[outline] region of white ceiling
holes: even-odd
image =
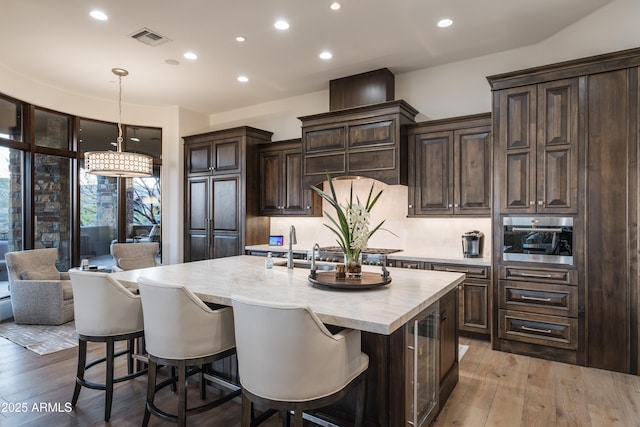
[[[121,66],[131,73],[123,79],[123,100],[128,103],[159,106],[177,105],[207,114],[326,89],[330,80],[384,67],[396,74],[537,43],[545,39],[612,0],[342,0],[342,9],[332,12],[328,0],[2,0],[0,32],[0,64],[34,80],[80,94],[102,98],[116,98],[115,80],[110,68]],[[129,37],[144,26],[172,40],[152,48]],[[101,9],[110,16],[108,21],[100,22],[88,17],[91,9]],[[273,22],[279,18],[286,18],[292,26],[285,33],[274,29]],[[438,29],[436,21],[449,16],[455,23],[447,29]],[[196,52],[200,58],[192,62],[181,57],[187,49]],[[325,48],[333,52],[333,59],[325,61],[317,57]],[[238,83],[235,78],[241,74],[249,76],[249,83]],[[234,40],[239,33],[248,40],[241,44]],[[165,60],[179,61],[179,65],[168,65]]]

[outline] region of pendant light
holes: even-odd
[[[114,177],[143,177],[152,175],[153,167],[153,162],[152,158],[146,155],[137,153],[123,151],[122,122],[122,77],[129,75],[127,70],[119,68],[112,68],[112,73],[118,76],[119,93],[118,100],[119,113],[117,127],[118,125],[117,151],[101,151],[87,152],[84,154],[85,162],[85,169],[90,173],[96,175]]]

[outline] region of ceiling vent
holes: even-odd
[[[143,28],[130,35],[133,39],[150,46],[157,46],[164,43],[171,41],[170,39],[159,34],[158,33],[147,28]]]

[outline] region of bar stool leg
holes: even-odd
[[[186,372],[187,368],[186,363],[184,360],[178,362],[177,370],[178,368],[178,427],[186,427],[187,394],[186,385]]]
[[[78,353],[78,360],[76,382],[72,399],[72,407],[76,405],[82,387],[79,380],[84,380],[84,375],[86,362],[87,342],[83,340],[79,340]]]
[[[115,358],[114,341],[113,339],[108,339],[106,343],[107,348],[106,355],[106,378],[105,387],[106,391],[105,404],[105,421],[108,421],[110,417],[112,403],[113,393],[113,387]]]
[[[147,394],[144,417],[142,425],[143,427],[147,427],[149,422],[151,413],[149,409],[154,400],[155,394],[155,388],[157,373],[157,366],[156,362],[150,359],[148,365],[148,375],[147,390]]]

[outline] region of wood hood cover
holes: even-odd
[[[387,102],[333,111],[299,118],[302,122],[303,183],[305,187],[318,184],[326,180],[326,172],[330,173],[332,177],[366,177],[375,179],[391,185],[407,185],[408,139],[405,125],[414,123],[418,111],[403,100]]]

